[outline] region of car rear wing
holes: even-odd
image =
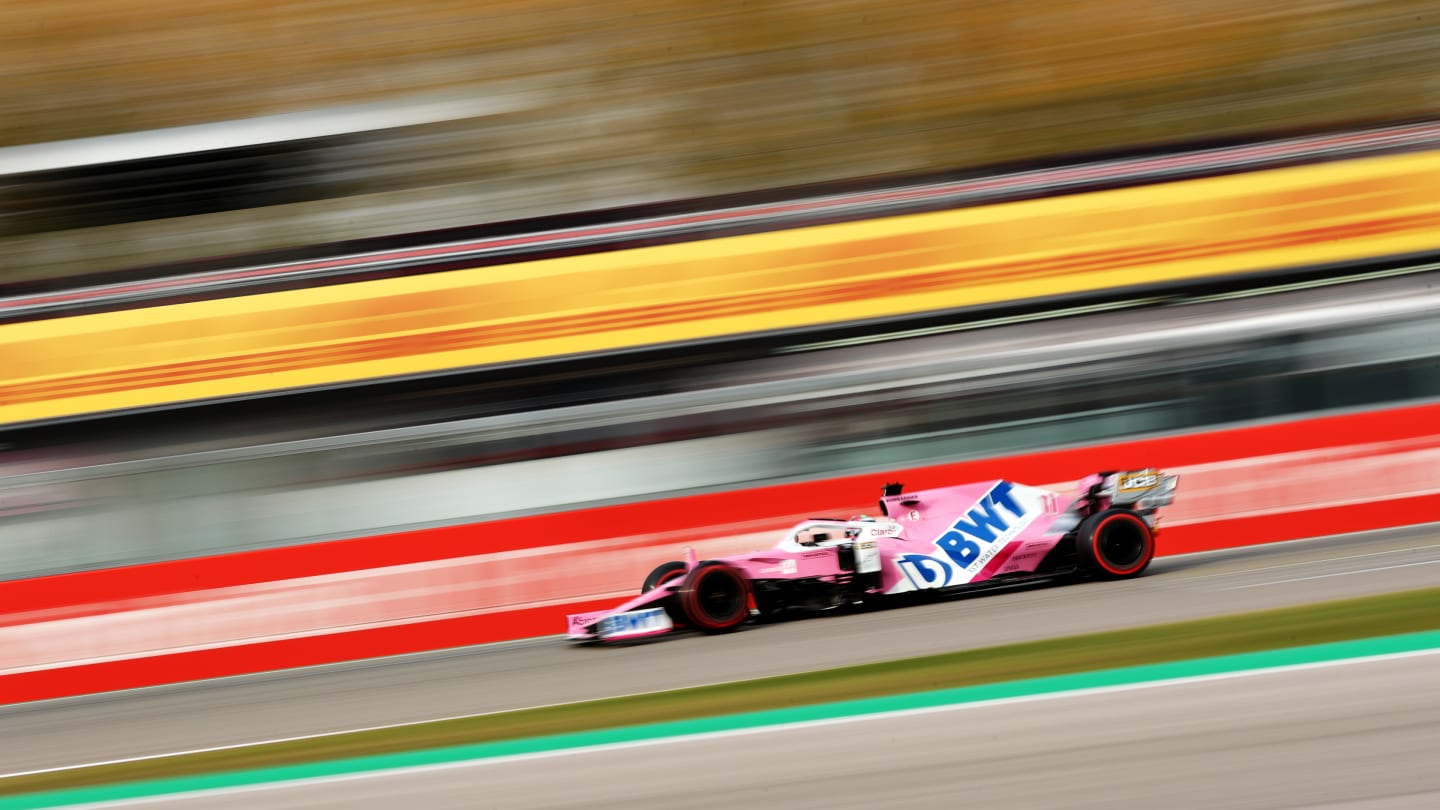
[[[1098,492],[1109,499],[1112,505],[1128,507],[1137,511],[1150,511],[1172,503],[1178,483],[1178,476],[1161,473],[1152,467],[1148,469],[1105,473]]]

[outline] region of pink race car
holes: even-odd
[[[1071,500],[1053,491],[997,480],[906,493],[900,484],[887,484],[879,504],[881,518],[809,519],[794,526],[774,549],[699,562],[693,559],[663,563],[645,578],[640,595],[609,611],[568,616],[568,637],[578,641],[631,640],[690,628],[711,634],[732,631],[746,622],[896,598],[1075,575],[1109,580],[1141,575],[1154,556],[1158,508],[1172,503],[1178,477],[1148,470],[1097,473],[1080,480],[1080,496]]]

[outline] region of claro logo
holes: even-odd
[[[902,555],[896,560],[915,588],[931,588],[944,587],[958,580],[963,582],[965,573],[972,574],[992,558],[1025,524],[1028,513],[1009,482],[1000,482],[954,522],[950,528],[935,541],[937,553],[931,555],[911,554]]]

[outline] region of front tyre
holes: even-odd
[[[720,561],[707,561],[700,564],[689,572],[679,591],[679,601],[687,623],[696,629],[712,634],[729,632],[739,627],[749,615],[750,592],[748,583],[737,569]]]
[[[1092,576],[1101,579],[1123,579],[1138,576],[1148,567],[1155,553],[1154,533],[1146,521],[1133,511],[1118,508],[1106,510],[1091,516],[1082,522],[1076,533],[1076,549],[1081,569]]]
[[[679,561],[670,561],[657,566],[645,579],[642,584],[641,593],[646,593],[685,574],[686,570],[686,563]]]

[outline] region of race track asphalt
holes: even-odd
[[[563,756],[459,763],[437,770],[384,772],[317,782],[268,785],[203,796],[125,804],[135,808],[190,807],[207,810],[394,807],[627,810],[640,807],[733,808],[930,808],[935,807],[1116,808],[1309,808],[1390,810],[1440,807],[1440,654],[1216,680],[860,720],[840,724],[770,729],[746,735],[672,739],[656,745],[566,752]]]
[[[1160,559],[1142,579],[998,592],[928,605],[759,626],[719,637],[688,636],[623,647],[573,647],[557,637],[12,706],[0,708],[0,775],[113,760],[674,688],[1129,627],[1440,585],[1440,525],[1432,525]]]

